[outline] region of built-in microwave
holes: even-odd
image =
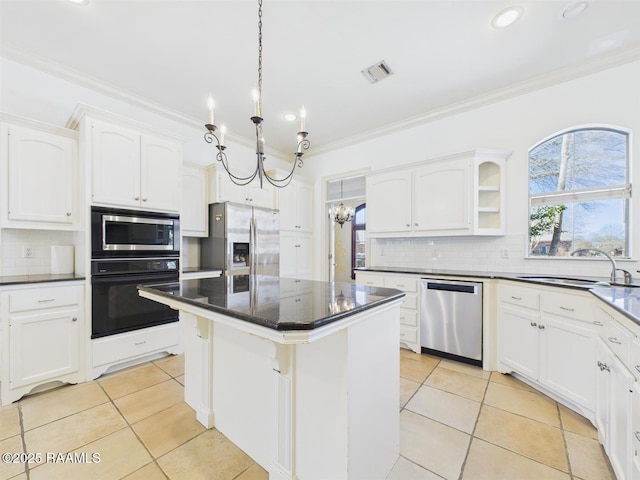
[[[178,214],[149,212],[96,207],[92,207],[91,214],[91,230],[92,258],[119,257],[165,257],[178,256],[180,249],[180,222]]]

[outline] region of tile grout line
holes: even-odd
[[[160,470],[167,480],[169,480],[168,476],[158,463],[156,458],[150,451],[146,445],[133,428],[132,425],[115,403],[113,399],[109,395],[101,384],[99,384],[101,388],[111,403],[118,413],[123,419],[127,426],[126,428],[130,430],[145,450],[149,455],[153,461],[142,466],[138,469],[128,473],[127,476],[143,468],[151,463],[155,463],[159,470]],[[169,408],[161,410],[161,412],[166,410],[172,407],[167,407]],[[176,380],[172,378],[174,381]],[[141,419],[141,421],[145,419]]]
[[[25,453],[28,453],[26,445],[25,435],[23,414],[22,410],[22,406],[19,401],[17,407],[19,417],[20,431],[21,440],[22,448]],[[30,472],[29,463],[30,462],[26,461],[24,467],[24,472],[26,476],[27,480],[30,480]]]
[[[571,479],[574,479],[574,475],[573,475],[571,462],[569,454],[569,450],[566,438],[564,425],[560,409],[560,404],[556,400],[556,407],[560,428],[564,447],[565,451],[565,455],[567,463],[568,473]]]

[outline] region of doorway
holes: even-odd
[[[330,180],[327,183],[327,210],[329,255],[328,256],[328,277],[331,282],[353,283],[355,277],[354,270],[355,266],[364,266],[365,262],[366,223],[365,180],[364,175]],[[339,223],[336,218],[336,211],[342,205],[350,209],[352,216],[346,221]]]

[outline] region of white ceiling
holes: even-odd
[[[435,112],[545,76],[557,77],[558,72],[586,71],[584,65],[598,66],[638,56],[640,45],[640,0],[594,0],[580,17],[562,21],[561,13],[573,0],[503,1],[403,1],[264,0],[264,126],[267,145],[282,152],[292,152],[299,123],[287,124],[281,115],[305,105],[312,152],[332,148],[347,140],[426,118]],[[67,69],[199,123],[207,121],[206,99],[211,91],[216,102],[216,124],[225,123],[232,134],[249,139],[254,135],[249,118],[253,112],[250,90],[255,89],[257,73],[257,1],[179,0],[91,0],[89,6],[77,7],[64,0],[0,0],[0,36],[4,55],[20,53],[20,59]],[[514,3],[524,7],[524,16],[517,24],[495,31],[489,24],[496,13]],[[384,58],[395,74],[376,85],[368,83],[359,71]]]

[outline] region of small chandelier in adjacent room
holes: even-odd
[[[353,219],[354,213],[354,207],[345,206],[342,201],[339,206],[333,209],[333,218],[335,222],[339,224],[342,229],[344,223],[349,222]],[[343,180],[340,181],[341,199],[343,196]]]
[[[262,129],[262,53],[263,49],[262,42],[262,0],[258,0],[258,71],[257,90],[253,91],[254,107],[254,114],[250,119],[255,126],[256,138],[256,154],[257,160],[255,170],[247,176],[236,176],[230,170],[225,152],[224,137],[226,130],[223,125],[219,129],[214,123],[214,103],[211,94],[208,101],[209,115],[209,121],[205,126],[207,130],[204,136],[206,143],[214,143],[218,151],[215,157],[222,165],[232,181],[237,185],[247,185],[257,177],[262,188],[264,180],[276,187],[283,188],[291,182],[295,168],[303,166],[302,158],[304,154],[303,150],[309,150],[310,142],[305,138],[309,135],[305,130],[306,113],[303,106],[300,113],[300,130],[297,134],[297,144],[292,168],[288,175],[280,179],[270,176],[264,169],[264,161],[266,157],[264,153],[265,142]],[[220,133],[219,138],[215,133],[218,129]]]

